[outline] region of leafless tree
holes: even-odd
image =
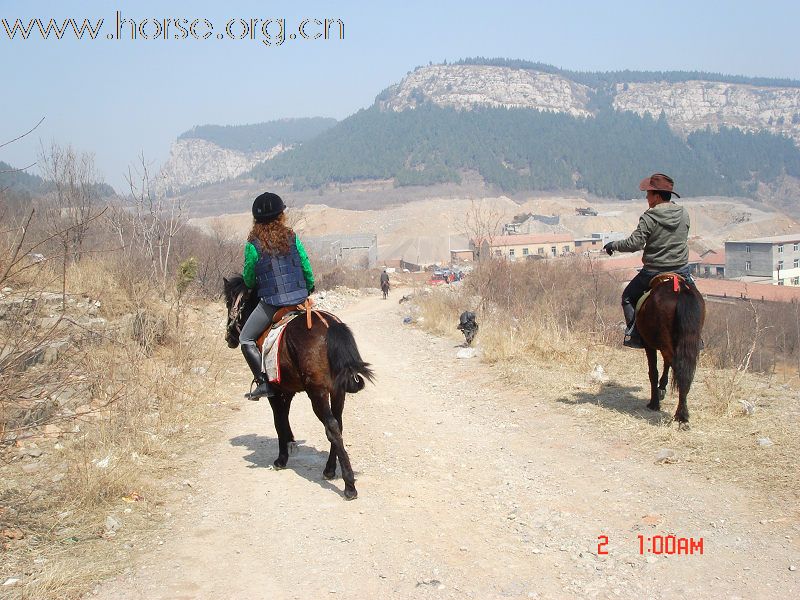
[[[462,221],[459,225],[459,231],[468,238],[470,244],[474,249],[476,259],[485,258],[480,256],[481,246],[485,240],[491,248],[493,240],[499,233],[505,216],[503,210],[489,199],[478,200],[472,199],[470,203],[470,207],[466,212]]]
[[[78,153],[70,146],[64,147],[52,142],[49,148],[41,150],[39,162],[45,179],[53,186],[50,195],[51,202],[44,212],[51,232],[60,231],[64,254],[64,261],[79,262],[92,215],[97,209],[99,202],[99,181],[95,171],[93,155],[86,153]]]
[[[144,254],[150,262],[152,273],[160,282],[162,294],[166,293],[171,266],[170,262],[176,238],[186,223],[186,208],[185,199],[179,196],[167,198],[151,178],[149,168],[144,155],[140,155],[138,164],[129,168],[126,178],[131,194],[132,205],[130,214],[120,208],[112,214],[112,225],[122,245],[130,251],[138,250]]]

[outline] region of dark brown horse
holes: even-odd
[[[647,407],[653,410],[660,411],[660,401],[665,397],[669,368],[673,369],[673,389],[677,387],[679,394],[678,405],[674,417],[680,425],[688,423],[687,397],[694,377],[701,344],[701,333],[705,317],[705,303],[702,296],[695,286],[686,282],[682,277],[672,274],[662,274],[651,280],[651,293],[637,313],[636,325],[645,346],[651,389],[651,399]],[[657,364],[657,351],[661,352],[664,364],[662,375],[659,382]]]
[[[345,484],[344,495],[349,500],[357,497],[352,467],[342,439],[342,417],[346,392],[355,393],[364,388],[366,379],[373,381],[373,372],[361,358],[350,328],[329,313],[312,312],[312,325],[309,330],[305,316],[297,317],[288,323],[283,334],[279,350],[280,384],[273,384],[279,395],[270,399],[279,446],[279,454],[273,465],[280,470],[287,465],[290,445],[295,441],[289,422],[289,414],[292,398],[298,392],[305,391],[310,399],[314,413],[324,425],[326,435],[331,443],[330,453],[323,472],[326,479],[335,477],[337,457]],[[258,303],[258,297],[246,287],[240,274],[224,279],[224,293],[228,314],[226,338],[229,347],[238,348],[241,328]],[[265,335],[257,341],[260,350]]]
[[[383,299],[387,299],[390,287],[390,285],[388,281],[384,281],[382,282],[381,283],[381,288],[383,295]]]

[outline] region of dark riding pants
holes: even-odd
[[[248,318],[242,329],[240,336],[240,345],[256,345],[256,341],[272,322],[272,319],[278,307],[268,304],[262,299]]]

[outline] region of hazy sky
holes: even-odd
[[[800,51],[795,30],[800,19],[800,4],[795,0],[730,1],[682,0],[637,2],[610,0],[577,1],[441,0],[416,1],[294,0],[159,2],[153,0],[57,1],[0,0],[0,16],[11,27],[17,18],[27,26],[31,18],[98,22],[104,20],[97,40],[77,40],[70,28],[61,39],[43,39],[37,30],[26,39],[10,39],[0,21],[0,58],[3,70],[0,89],[0,144],[21,134],[45,116],[45,122],[29,137],[0,149],[0,159],[19,167],[35,162],[41,144],[52,140],[94,153],[97,167],[107,181],[123,192],[123,174],[141,151],[155,167],[168,157],[169,146],[177,135],[197,124],[247,124],[287,117],[323,116],[341,119],[372,104],[376,95],[417,66],[475,56],[514,58],[542,62],[573,70],[694,70],[800,79]],[[344,40],[338,39],[338,26],[330,29],[334,39],[311,39],[323,29],[314,22],[325,18],[344,22]],[[122,25],[123,39],[115,39],[117,16],[144,25],[144,38],[131,39],[130,22]],[[257,18],[253,38],[238,39],[245,29],[240,19],[250,24]],[[263,43],[262,22],[268,18],[272,46]],[[285,19],[285,43],[277,45],[279,19]],[[297,34],[305,19],[307,40]],[[164,19],[169,19],[167,38],[162,40]],[[230,40],[224,26],[233,19],[230,35],[238,37]]]

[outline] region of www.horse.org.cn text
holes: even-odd
[[[221,24],[215,24],[205,18],[185,18],[175,17],[153,18],[139,18],[124,17],[120,11],[116,11],[113,25],[102,18],[93,20],[86,18],[81,19],[67,18],[62,20],[34,18],[27,21],[20,19],[0,19],[0,36],[4,35],[8,40],[21,41],[32,39],[60,40],[65,38],[90,41],[101,40],[207,40],[211,39],[222,40],[258,41],[267,46],[281,46],[288,40],[344,40],[345,26],[341,19],[331,18],[305,18],[295,22],[282,18],[232,18]]]

